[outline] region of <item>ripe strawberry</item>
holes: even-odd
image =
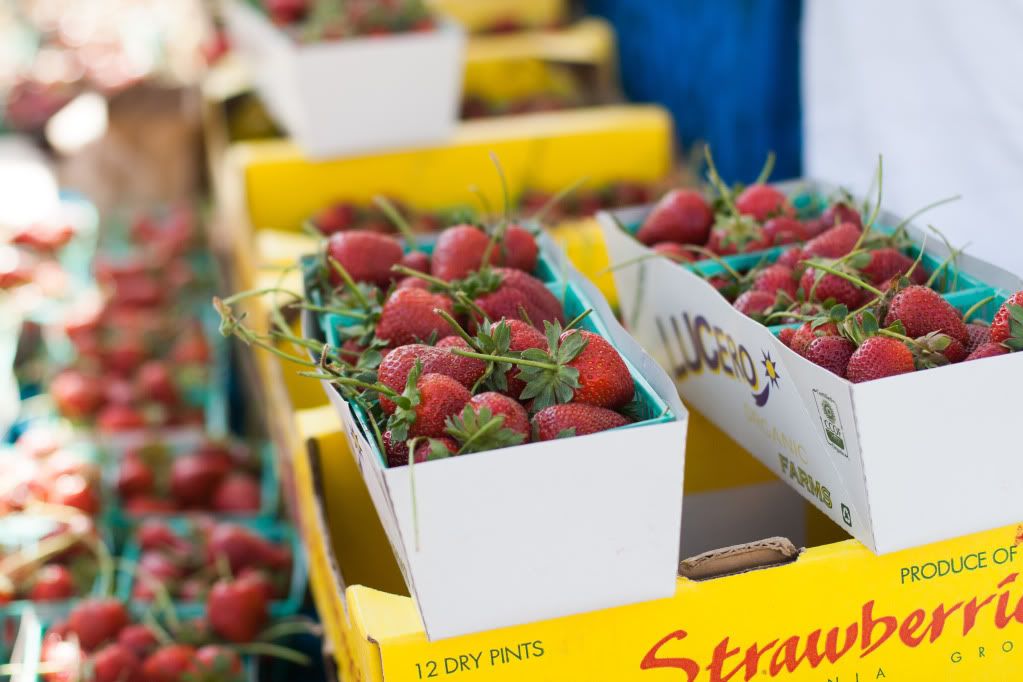
[[[631,400],[635,393],[634,382],[627,366],[621,356],[608,341],[597,334],[583,330],[569,330],[561,333],[560,340],[562,347],[569,337],[578,336],[585,342],[585,347],[566,365],[578,372],[578,385],[572,398],[573,402],[583,403],[610,408],[620,407]]]
[[[178,365],[208,365],[211,358],[210,346],[200,323],[196,322],[187,327],[176,341],[171,352],[171,359]]]
[[[744,223],[734,220],[716,224],[712,229],[706,247],[713,252],[719,255],[731,255],[739,253],[749,253],[769,248],[772,244],[770,239],[759,225]]]
[[[119,470],[117,484],[118,494],[123,498],[151,493],[154,486],[154,475],[148,466],[136,452],[130,450],[122,460]]]
[[[54,504],[76,508],[90,515],[94,515],[99,511],[100,503],[98,495],[90,481],[80,474],[65,474],[57,477],[54,481],[47,497],[48,501]]]
[[[968,341],[965,348],[968,354],[971,353],[981,346],[991,342],[991,329],[989,325],[978,322],[972,322],[967,325]]]
[[[738,311],[748,316],[754,316],[763,314],[775,305],[776,295],[765,291],[753,290],[749,290],[740,295],[735,301],[733,305]]]
[[[842,223],[827,230],[807,242],[803,247],[802,254],[804,259],[813,257],[834,258],[840,258],[850,253],[860,239],[861,230],[857,225],[850,223]]]
[[[400,262],[404,255],[400,242],[391,236],[365,231],[338,232],[328,239],[326,251],[328,257],[338,262],[356,282],[365,282],[384,288],[388,286],[393,276],[392,267]],[[328,266],[330,281],[337,286],[344,281],[334,268]]]
[[[804,258],[801,247],[792,247],[782,252],[776,261],[777,264],[786,266],[794,269]]]
[[[211,629],[218,635],[229,641],[239,643],[251,642],[268,622],[268,605],[264,588],[260,581],[250,576],[245,576],[234,580],[222,578],[214,583],[208,595],[207,612]]]
[[[322,210],[313,217],[312,221],[319,232],[326,236],[352,229],[356,224],[358,217],[358,208],[350,202],[338,202]]]
[[[141,659],[145,657],[158,646],[158,641],[151,629],[147,626],[139,624],[129,624],[120,631],[117,637],[117,642],[132,651],[137,657]]]
[[[50,392],[59,412],[64,416],[73,419],[86,417],[92,414],[100,407],[102,400],[102,388],[94,379],[75,369],[67,369],[59,373],[52,381],[50,387]]]
[[[769,219],[764,225],[763,230],[770,243],[774,245],[778,245],[801,241],[806,238],[804,227],[802,222],[793,217],[787,216],[780,216]]]
[[[202,505],[208,502],[221,481],[230,470],[231,461],[196,453],[191,453],[174,458],[170,470],[170,492],[177,503],[185,507]]]
[[[393,349],[384,356],[377,372],[379,382],[399,393],[405,389],[409,373],[417,360],[421,361],[423,373],[439,373],[452,377],[466,388],[471,388],[483,375],[487,365],[478,359],[461,357],[450,352],[450,341],[444,347],[437,348],[419,344],[411,344]],[[394,403],[381,395],[381,407],[389,414],[394,412]]]
[[[54,564],[48,564],[39,569],[29,595],[31,601],[50,601],[68,599],[74,596],[75,589],[73,579],[70,570],[65,566]]]
[[[131,406],[111,404],[102,409],[96,419],[96,426],[102,432],[109,433],[133,430],[145,427],[146,423],[144,417],[138,410]]]
[[[527,323],[517,319],[507,319],[502,321],[507,327],[509,334],[509,342],[507,350],[515,353],[519,353],[528,349],[547,349],[547,341],[543,333]],[[525,382],[519,378],[519,370],[513,367],[505,373],[506,389],[502,389],[508,395],[517,400],[526,386]],[[490,330],[492,335],[500,323],[492,323]]]
[[[1009,306],[1023,306],[1023,290],[1011,295],[1002,305],[996,313],[993,319],[990,330],[990,340],[995,343],[1003,343],[1016,338],[1023,338],[1023,311],[1015,311]]]
[[[196,673],[195,659],[196,651],[192,646],[181,644],[169,644],[161,647],[147,657],[142,665],[141,678],[147,682],[183,682],[187,676]],[[218,616],[230,618],[243,616],[240,612],[232,614],[231,612]]]
[[[447,228],[439,235],[433,251],[432,260],[432,274],[445,281],[450,281],[463,278],[481,267],[484,254],[491,239],[483,230],[475,226],[464,224]],[[494,266],[500,259],[500,248],[491,248],[489,263]]]
[[[157,360],[152,360],[144,363],[138,370],[136,376],[139,393],[149,400],[159,402],[169,406],[179,402],[179,393],[169,368],[164,362]]]
[[[475,298],[476,305],[484,311],[491,320],[527,318],[537,329],[542,329],[544,322],[551,321],[565,322],[560,302],[546,287],[541,281],[523,271],[501,267],[493,269],[493,273],[500,278],[500,284],[496,290]]]
[[[648,215],[636,235],[637,239],[648,246],[661,242],[670,242],[701,245],[706,244],[714,218],[710,205],[698,191],[687,189],[676,189],[665,194]]]
[[[816,269],[808,266],[800,279],[800,286],[807,300],[822,302],[832,299],[850,308],[858,308],[863,302],[867,293],[855,284],[834,274],[825,272],[817,282],[816,280],[818,273]]]
[[[612,410],[588,404],[574,403],[547,406],[532,418],[534,441],[545,441],[567,436],[581,436],[620,427],[630,423],[629,419]]]
[[[419,277],[409,275],[400,279],[399,279],[395,287],[398,290],[408,288],[415,288],[429,291],[430,287],[430,283]]]
[[[415,463],[421,463],[426,461],[435,449],[440,448],[442,453],[445,449],[450,455],[456,454],[459,448],[458,443],[448,435],[435,438],[424,439],[417,442],[415,454]],[[407,441],[400,441],[393,439],[392,431],[386,431],[383,435],[384,448],[388,467],[392,468],[407,465],[409,460],[408,447]]]
[[[816,326],[811,322],[804,322],[794,333],[789,344],[791,349],[800,355],[805,356],[810,343],[817,338],[827,336],[836,336],[839,332],[836,324],[830,321]]]
[[[969,341],[969,335],[960,313],[938,293],[924,286],[912,285],[895,294],[890,303],[884,324],[888,326],[897,321],[901,321],[906,331],[906,335],[916,339],[932,332],[939,332],[947,335],[965,346]],[[992,330],[992,341],[996,339]]]
[[[205,645],[196,650],[196,660],[202,670],[218,673],[222,675],[226,673],[231,676],[239,676],[242,671],[242,662],[238,654],[232,649],[219,645]]]
[[[884,336],[874,336],[866,339],[850,357],[845,376],[853,383],[860,383],[915,371],[914,356],[910,349],[902,342],[896,339]]]
[[[445,435],[445,419],[459,413],[471,397],[469,391],[458,381],[446,375],[435,373],[426,373],[419,377],[414,386],[419,397],[418,403],[410,410],[397,409],[391,419],[392,427],[396,420],[407,425],[408,437],[429,437],[438,438]],[[399,433],[394,434],[399,437],[404,434]]]
[[[851,223],[862,229],[862,219],[859,211],[855,208],[849,202],[842,200],[830,204],[825,210],[821,216],[821,221],[829,228],[837,224],[844,223]]]
[[[971,352],[965,359],[965,361],[975,360],[989,357],[993,357],[1007,354],[1009,351],[1004,345],[996,343],[986,343],[981,345]]]
[[[142,551],[172,551],[183,553],[190,551],[190,545],[185,539],[177,535],[174,530],[163,521],[155,520],[146,520],[140,524],[136,533],[136,537]]]
[[[309,10],[309,0],[265,0],[265,8],[272,22],[280,26],[285,26],[299,22],[305,17]]]
[[[171,513],[177,511],[176,505],[170,500],[152,497],[145,495],[136,495],[124,502],[125,511],[132,515],[159,514]]]
[[[105,646],[94,654],[91,658],[93,674],[92,682],[126,682],[134,680],[141,666],[140,662],[134,652],[128,648],[118,643],[113,643]]]
[[[233,574],[240,574],[244,569],[263,564],[268,556],[276,552],[276,546],[252,530],[237,523],[221,522],[213,525],[206,536],[206,562],[214,566],[218,560],[225,560]]]
[[[454,312],[452,301],[445,296],[416,288],[405,288],[394,291],[384,304],[376,330],[377,337],[386,340],[393,346],[398,346],[421,342],[435,336],[439,337],[448,334],[451,329],[447,322],[433,310],[440,309],[453,316]]]
[[[794,210],[784,193],[774,187],[762,184],[754,184],[744,189],[735,200],[735,205],[740,214],[752,216],[758,222],[762,223],[774,215],[794,216]]]
[[[884,283],[906,274],[914,264],[914,260],[894,248],[886,247],[871,251],[869,264],[859,270],[867,281],[876,285]],[[920,265],[913,270],[912,279],[916,284],[923,284],[927,279],[927,273]]]
[[[431,270],[431,263],[430,256],[426,253],[422,251],[411,251],[404,254],[400,262],[404,266],[416,271],[429,274]],[[425,284],[424,280],[413,278]]]
[[[533,234],[523,227],[516,225],[509,225],[506,230],[500,243],[501,260],[505,267],[513,268],[530,273],[534,271],[538,262],[539,249]]]
[[[674,242],[659,242],[652,247],[653,251],[676,262],[690,262],[694,260],[695,256],[693,252],[688,250],[681,244]]]
[[[129,616],[123,604],[119,600],[108,598],[98,598],[82,600],[69,613],[67,621],[69,631],[76,635],[84,651],[93,651],[105,642],[114,639],[129,622]]]
[[[850,358],[856,349],[855,345],[846,338],[839,336],[824,336],[813,339],[807,347],[805,357],[812,362],[840,376],[845,377]]]
[[[220,483],[214,491],[211,503],[212,510],[223,513],[250,514],[259,511],[261,502],[260,482],[250,474],[243,472],[235,472],[226,476]]]
[[[495,392],[486,392],[475,395],[471,398],[468,404],[478,416],[482,409],[488,409],[493,416],[500,415],[504,416],[503,428],[519,433],[528,441],[530,433],[529,417],[524,407],[516,400],[503,394]]]
[[[792,268],[784,265],[775,264],[766,267],[757,274],[753,281],[752,289],[773,294],[780,290],[785,292],[794,300],[796,296],[797,285]]]
[[[786,327],[779,332],[778,335],[779,340],[786,346],[790,347],[794,336],[796,332],[796,329],[790,327]]]

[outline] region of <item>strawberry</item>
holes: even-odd
[[[821,302],[833,299],[839,304],[845,305],[850,308],[856,308],[863,303],[866,292],[855,284],[834,274],[827,272],[818,272],[814,267],[808,267],[800,279],[800,286],[807,300]]]
[[[620,414],[609,409],[593,405],[578,403],[568,403],[548,406],[540,411],[532,418],[533,440],[538,441],[552,440],[563,437],[586,435],[620,427],[630,423],[628,419]]]
[[[151,629],[147,626],[139,624],[129,624],[118,633],[117,642],[132,651],[137,657],[141,658],[145,657],[158,646],[158,641]]]
[[[196,673],[195,658],[195,650],[192,646],[181,644],[169,644],[161,647],[147,657],[143,662],[141,670],[141,678],[148,682],[183,682],[190,675]],[[217,618],[227,618],[242,617],[242,612],[221,614]]]
[[[75,591],[73,579],[70,570],[65,566],[50,564],[39,569],[29,595],[31,601],[50,601],[67,599],[73,597]]]
[[[991,329],[989,325],[977,322],[972,322],[967,325],[968,341],[965,348],[968,354],[973,352],[983,345],[988,344],[991,340]]]
[[[778,245],[801,241],[806,238],[804,225],[797,218],[782,215],[770,219],[764,223],[763,228],[764,233],[771,244]]]
[[[473,225],[463,224],[447,228],[439,235],[433,251],[432,260],[432,275],[446,281],[461,279],[481,268],[484,254],[490,242],[490,237],[481,229]],[[493,247],[489,257],[489,264],[494,265],[500,261],[500,248]]]
[[[965,359],[965,361],[970,361],[989,357],[993,357],[1007,354],[1009,351],[1004,345],[990,342],[981,345],[971,352]]]
[[[95,682],[126,682],[134,680],[140,668],[141,664],[136,655],[132,650],[118,643],[114,643],[105,646],[94,654],[91,658],[93,675],[91,679]]]
[[[232,574],[240,574],[244,569],[262,564],[276,549],[275,545],[247,527],[236,523],[222,522],[213,525],[206,535],[206,562],[214,566],[219,559],[226,561]]]
[[[695,260],[695,256],[693,252],[688,250],[681,244],[674,242],[660,242],[652,246],[653,251],[676,262],[689,262]]]
[[[74,419],[87,417],[96,411],[102,404],[102,388],[94,379],[75,369],[68,369],[60,372],[52,381],[50,387],[50,392],[58,410],[63,416]]]
[[[714,219],[713,212],[709,204],[698,191],[687,189],[676,189],[665,194],[647,216],[636,235],[637,239],[643,243],[649,245],[667,241],[682,244],[706,244]]]
[[[140,429],[146,426],[145,418],[139,411],[132,406],[111,404],[102,409],[96,418],[96,426],[101,432],[110,433]]]
[[[902,322],[907,336],[914,338],[922,337],[932,332],[939,332],[947,335],[965,346],[969,341],[969,334],[958,310],[933,290],[919,285],[912,285],[896,293],[890,302],[884,324],[888,326],[897,321]],[[992,331],[992,341],[996,340]]]
[[[378,382],[399,393],[406,387],[409,374],[417,359],[422,365],[422,372],[444,374],[453,378],[466,388],[471,388],[484,374],[486,367],[485,363],[477,359],[458,356],[450,352],[451,344],[439,349],[421,344],[411,344],[393,349],[384,356],[377,370]],[[386,413],[390,414],[394,412],[394,402],[381,395],[381,405]]]
[[[416,288],[426,290],[430,290],[430,283],[423,279],[422,278],[410,275],[399,279],[395,287],[396,290],[408,288]]]
[[[777,264],[789,267],[794,269],[804,259],[803,252],[801,247],[792,247],[782,252],[776,261]]]
[[[117,486],[118,494],[123,498],[147,494],[153,490],[155,479],[150,468],[135,451],[129,451],[122,460],[118,475]]]
[[[993,319],[990,330],[990,341],[996,343],[1006,343],[1013,350],[1023,350],[1023,290],[1013,294],[1000,306]]]
[[[221,481],[230,470],[231,464],[229,459],[220,459],[196,453],[191,453],[175,458],[170,467],[170,491],[176,502],[184,507],[201,505],[209,501]]]
[[[803,258],[807,259],[812,257],[835,258],[840,258],[852,252],[862,233],[861,229],[857,225],[850,223],[841,223],[825,231],[804,244],[802,252]]]
[[[776,301],[776,294],[757,290],[749,290],[740,295],[732,305],[740,312],[751,317],[764,314],[774,306]]]
[[[417,362],[409,372],[405,389],[400,398],[395,399],[396,407],[393,414],[388,421],[388,427],[393,432],[392,438],[402,441],[414,437],[428,437],[437,438],[445,435],[445,422],[447,418],[460,412],[472,396],[467,389],[456,380],[443,374],[433,373],[423,373],[422,363]]]
[[[269,618],[267,601],[264,587],[260,581],[250,575],[233,580],[225,578],[218,579],[213,585],[208,595],[207,610],[210,627],[216,634],[231,642],[242,643],[253,641],[265,625]]]
[[[312,221],[317,230],[326,237],[335,233],[345,231],[355,227],[358,217],[358,208],[350,202],[338,202],[322,210],[313,217]]]
[[[391,346],[398,346],[420,342],[446,334],[451,331],[448,322],[434,311],[440,309],[453,316],[454,311],[452,301],[445,296],[417,288],[405,288],[394,291],[384,304],[376,330],[376,334],[378,338],[388,341]]]
[[[356,282],[365,282],[384,288],[388,286],[393,276],[392,267],[401,262],[404,255],[400,242],[391,236],[365,231],[352,231],[333,234],[327,241],[326,251],[327,257],[339,263]],[[337,286],[343,283],[343,277],[332,267],[328,267],[330,281]]]
[[[792,268],[784,265],[774,264],[768,266],[759,272],[753,280],[752,289],[773,294],[780,290],[785,292],[794,300],[796,296],[797,285]]]
[[[467,405],[479,416],[483,410],[489,410],[492,415],[496,416],[500,415],[504,417],[503,425],[505,429],[521,434],[524,439],[528,439],[530,431],[529,417],[524,407],[516,400],[503,394],[495,392],[485,392],[473,396]]]
[[[225,477],[216,488],[212,497],[211,506],[214,511],[225,513],[250,514],[259,511],[261,500],[260,482],[250,474],[243,472],[233,472]]]
[[[415,457],[415,463],[421,463],[429,460],[453,455],[459,451],[459,444],[452,438],[448,436],[442,436],[437,438],[420,439],[416,444]],[[383,435],[383,442],[388,468],[408,465],[409,460],[408,441],[395,440],[391,431],[386,431]]]
[[[788,347],[790,347],[794,336],[796,332],[796,329],[790,327],[786,327],[778,333],[778,338],[782,343]]]
[[[805,357],[810,361],[844,378],[850,358],[856,349],[855,345],[849,340],[840,336],[822,336],[812,340],[806,348]]]
[[[99,511],[100,503],[97,493],[89,480],[80,474],[62,474],[55,479],[46,499],[51,503],[75,508],[90,515],[94,515]]]
[[[501,355],[511,352],[520,353],[529,349],[547,349],[547,341],[543,333],[527,323],[517,319],[508,319],[492,324],[488,334],[480,334],[480,340],[485,352]],[[527,384],[519,376],[519,370],[502,362],[500,366],[495,366],[493,374],[493,386],[513,398],[518,399]]]
[[[538,261],[539,249],[536,240],[531,232],[519,225],[509,225],[505,231],[500,243],[501,260],[505,266],[531,273],[535,270]]]
[[[142,550],[147,551],[155,550],[166,551],[177,551],[186,554],[189,550],[189,543],[176,534],[172,528],[162,521],[154,520],[148,520],[141,523],[138,527],[136,537]]]
[[[285,26],[297,23],[305,17],[309,10],[309,0],[265,0],[265,8],[271,20],[274,23],[281,26]]]
[[[509,319],[523,319],[539,329],[548,321],[565,322],[560,302],[546,287],[541,281],[523,271],[502,267],[493,269],[488,275],[481,277],[480,282],[489,293],[477,296],[473,302],[492,320]],[[473,316],[473,323],[479,324],[478,314]]]
[[[242,674],[242,664],[241,659],[235,651],[222,645],[205,645],[196,650],[196,660],[201,669],[211,673],[226,674],[229,680]]]
[[[719,255],[730,255],[738,253],[748,253],[769,248],[772,244],[770,239],[759,225],[753,222],[747,217],[732,217],[717,221],[712,229],[707,244],[709,250]]]
[[[799,354],[805,356],[810,343],[817,338],[827,336],[834,336],[839,334],[837,326],[834,322],[828,321],[821,324],[814,322],[804,322],[794,333],[791,339],[790,348]]]
[[[431,270],[431,263],[429,255],[422,251],[410,251],[403,256],[400,262],[401,265],[416,271],[429,274]],[[416,278],[419,281],[424,281]]]
[[[874,336],[866,338],[849,359],[846,376],[852,383],[860,383],[915,371],[914,355],[902,341],[885,336]]]
[[[860,212],[854,208],[849,200],[840,200],[829,205],[822,214],[820,219],[825,226],[829,228],[837,224],[844,223],[850,223],[862,229],[862,220]]]
[[[914,260],[896,249],[889,247],[869,251],[871,261],[859,270],[869,283],[879,285],[906,274],[913,266]],[[927,273],[922,267],[918,266],[913,270],[912,279],[916,284],[924,284],[927,279]]]
[[[788,217],[794,217],[795,212],[784,193],[774,187],[763,184],[753,184],[743,190],[735,200],[735,206],[740,214],[753,217],[756,221],[762,223],[772,216],[781,215]]]
[[[115,599],[103,598],[81,600],[70,612],[67,619],[69,631],[76,635],[84,651],[93,651],[105,642],[114,639],[129,622],[129,616],[123,604]]]

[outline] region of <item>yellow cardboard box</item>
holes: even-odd
[[[452,17],[465,26],[466,30],[471,33],[489,30],[497,24],[512,21],[524,28],[537,28],[554,26],[563,21],[567,14],[566,0],[429,0],[431,6],[437,10]]]

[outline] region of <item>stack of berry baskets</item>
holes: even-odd
[[[887,404],[897,381],[906,404],[910,395],[966,390],[989,375],[1000,376],[997,360],[1013,365],[1015,357],[973,362],[1023,348],[1023,280],[952,247],[936,229],[920,230],[909,222],[942,200],[903,220],[881,209],[881,192],[859,205],[848,193],[812,180],[728,189],[710,164],[711,192],[683,189],[671,191],[655,205],[599,214],[624,316],[631,333],[673,374],[682,396],[876,552],[890,551],[1011,521],[1023,512],[1017,500],[987,493],[980,470],[961,477],[952,462],[970,438],[934,428],[932,411],[910,420],[910,410]],[[913,517],[927,495],[939,495],[953,486],[979,502],[970,518],[950,512],[912,523],[894,521],[896,516]],[[905,481],[909,471],[927,470],[933,483],[918,496],[907,496],[894,481]],[[982,401],[973,402],[968,412],[987,419],[1007,408]],[[946,422],[970,433],[960,411]],[[890,457],[902,439],[913,456]],[[1006,463],[994,457],[985,463],[991,474]]]
[[[224,319],[222,329],[280,353],[270,340],[290,340],[298,352],[288,355],[324,384],[342,419],[350,445],[431,637],[443,637],[673,594],[679,535],[686,414],[668,377],[617,324],[598,293],[543,236],[507,219],[492,225],[461,224],[444,229],[432,243],[361,231],[339,232],[323,242],[323,253],[302,260],[307,292],[281,301],[302,308],[305,338],[292,338],[283,319],[269,338],[254,334],[230,309],[244,294],[216,303]]]

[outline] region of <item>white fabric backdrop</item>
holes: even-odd
[[[1023,0],[964,2],[960,0],[806,0],[803,33],[804,159],[807,175],[836,182],[862,193],[866,188],[879,151],[884,155],[886,205],[904,215],[938,198],[961,193],[963,200],[934,210],[918,223],[930,222],[947,234],[955,245],[970,242],[969,252],[1023,275],[1023,41]]]

